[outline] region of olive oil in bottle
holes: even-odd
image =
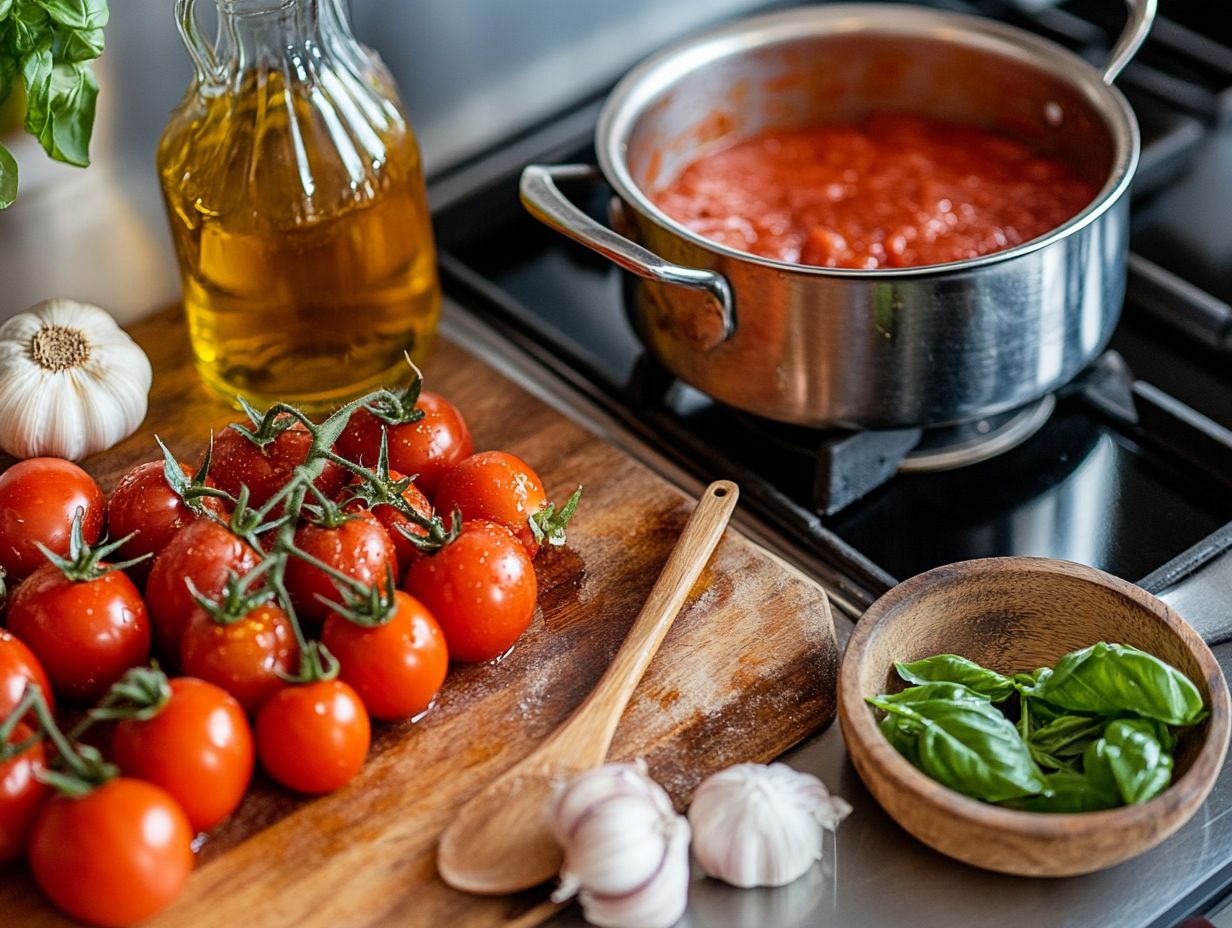
[[[410,373],[404,354],[420,362],[435,330],[441,300],[418,148],[387,73],[350,35],[340,0],[217,0],[225,39],[216,50],[202,43],[192,23],[192,0],[179,0],[182,32],[197,65],[196,79],[165,131],[158,152],[159,172],[181,270],[184,303],[196,365],[207,386],[231,401],[238,393],[261,407],[282,399],[319,412],[381,386],[406,380]]]

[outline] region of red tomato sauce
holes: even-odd
[[[1029,147],[985,130],[910,116],[875,116],[857,125],[837,124],[766,132],[698,159],[652,198],[659,208],[700,235],[737,250],[802,265],[867,269],[924,266],[977,257],[1016,246],[1063,224],[1090,203],[1098,190],[1066,165],[1033,152]]]

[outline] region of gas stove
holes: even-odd
[[[1134,189],[1128,290],[1121,322],[1107,351],[1056,395],[992,419],[936,430],[824,432],[776,424],[720,405],[672,377],[644,355],[625,314],[624,280],[609,263],[538,224],[520,207],[515,186],[525,163],[595,162],[590,140],[603,94],[597,94],[435,180],[432,191],[444,276],[452,298],[635,436],[646,448],[701,481],[727,476],[742,485],[742,500],[809,568],[852,619],[897,581],[951,560],[1000,555],[1038,555],[1075,560],[1110,571],[1163,595],[1196,625],[1232,674],[1232,516],[1232,31],[1206,23],[1209,12],[1198,2],[1166,0],[1150,39],[1119,80],[1143,128],[1143,154]],[[800,761],[855,798],[858,812],[840,843],[837,866],[845,878],[790,895],[803,924],[981,924],[992,909],[1004,920],[1050,925],[1169,926],[1215,907],[1232,879],[1232,777],[1227,769],[1201,815],[1156,851],[1103,874],[1046,884],[986,874],[946,861],[895,829],[858,784],[834,726],[799,753]],[[1120,25],[1121,9],[1106,0],[1054,4],[986,2],[940,4],[1005,20],[1066,45],[1094,62],[1101,60]],[[691,910],[692,925],[742,925],[733,911],[770,924],[786,919],[772,895],[756,905],[710,888],[727,902]],[[608,192],[592,189],[580,203],[599,220],[608,213]],[[853,879],[852,868],[871,868],[902,893],[882,893],[869,875]]]

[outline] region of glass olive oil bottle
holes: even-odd
[[[181,271],[184,303],[196,365],[206,384],[229,401],[239,394],[260,407],[282,399],[316,412],[376,388],[409,379],[405,353],[418,363],[428,348],[439,316],[440,290],[417,143],[384,65],[351,35],[343,0],[217,0],[221,31],[214,47],[202,40],[193,15],[193,0],[177,0],[178,23],[195,65],[196,76],[164,132],[158,151],[158,168]]]

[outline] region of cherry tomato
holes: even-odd
[[[450,657],[462,661],[483,661],[498,657],[510,649],[532,621],[537,593],[536,577],[530,559],[517,539],[503,526],[487,521],[464,522],[458,537],[430,556],[421,557],[413,563],[403,587],[422,602],[436,619],[444,632]]]
[[[146,598],[158,652],[165,657],[178,662],[184,626],[197,605],[186,582],[191,581],[200,594],[210,599],[216,599],[222,594],[229,571],[243,577],[259,563],[259,555],[249,544],[220,524],[203,518],[183,528],[156,558],[146,584]]]
[[[393,545],[398,570],[405,572],[411,562],[420,555],[418,549],[399,531],[400,527],[416,535],[426,538],[427,530],[414,523],[393,506],[386,503],[379,503],[369,509],[385,529]],[[415,484],[411,482],[401,496],[412,509],[428,520],[433,516],[432,506]],[[365,503],[360,499],[346,505],[346,511],[353,512],[365,508]],[[394,471],[389,471],[390,482],[396,482],[405,479],[404,475]],[[360,478],[355,478],[354,484],[361,483]]]
[[[430,498],[444,474],[458,462],[471,454],[473,447],[470,431],[458,410],[440,395],[425,391],[420,394],[415,407],[424,411],[424,417],[415,422],[388,427],[388,458],[390,467],[404,474],[416,475],[415,484]],[[366,465],[376,464],[384,422],[362,407],[354,412],[337,444],[338,451],[350,460]]]
[[[393,544],[384,528],[372,513],[362,509],[335,527],[331,528],[311,523],[302,524],[296,531],[294,542],[298,548],[345,575],[366,585],[378,584],[382,590],[387,589],[388,570],[397,578],[398,570]],[[328,574],[317,567],[292,555],[287,561],[284,579],[299,618],[306,622],[319,624],[323,622],[332,610],[316,597],[322,596],[333,602],[341,602],[341,594]]]
[[[145,605],[135,585],[122,571],[112,570],[92,580],[72,581],[55,564],[47,563],[24,581],[10,599],[8,628],[29,647],[42,665],[56,694],[66,701],[83,704],[98,700],[129,668],[146,664],[150,650],[150,628]]]
[[[337,614],[330,615],[323,629],[322,642],[341,664],[340,677],[355,689],[371,716],[380,719],[401,719],[413,717],[425,711],[441,687],[448,669],[448,656],[444,635],[435,619],[417,599],[402,591],[395,591],[396,611],[386,623],[375,627],[363,627]]]
[[[293,630],[285,613],[271,602],[256,607],[236,622],[226,625],[219,624],[198,605],[188,619],[181,642],[180,662],[183,673],[213,683],[230,693],[248,714],[252,714],[273,694],[287,685],[282,675],[292,674],[297,668],[299,653]]]
[[[35,772],[45,764],[44,743],[40,741],[7,761],[0,761],[0,865],[17,861],[25,855],[28,839],[38,813],[44,804],[51,796],[51,788],[36,778]],[[33,729],[20,722],[10,734],[8,743],[14,745],[21,744],[33,734]]]
[[[312,434],[298,421],[263,447],[259,447],[233,428],[223,428],[215,438],[211,474],[218,486],[237,498],[242,484],[249,489],[249,505],[254,508],[262,506],[288,482],[296,467],[305,462],[312,442]],[[347,481],[348,472],[335,462],[326,462],[323,471],[313,482],[328,497],[332,499]],[[251,423],[244,422],[244,427],[251,428]]]
[[[449,513],[456,507],[460,509],[464,518],[471,520],[480,519],[499,523],[510,529],[522,544],[531,558],[535,557],[540,547],[529,526],[528,517],[545,508],[548,502],[540,478],[524,460],[512,454],[499,451],[487,451],[474,454],[459,463],[444,476],[436,492],[435,505],[438,512]]]
[[[170,680],[171,697],[158,714],[146,720],[127,720],[117,723],[112,740],[112,756],[125,775],[141,779],[162,787],[181,805],[194,831],[208,831],[229,816],[240,803],[250,780],[254,763],[253,737],[242,707],[230,694],[213,684],[188,677]]]
[[[334,791],[349,782],[362,767],[370,745],[370,723],[368,714],[356,691],[340,679],[286,687],[275,694],[260,708],[255,726],[258,755],[262,765],[273,779],[296,791],[309,794],[322,794]]]
[[[54,708],[54,698],[50,683],[44,670],[36,657],[24,643],[7,630],[0,628],[0,721],[6,719],[21,699],[29,682],[38,684],[50,708]]]
[[[36,821],[29,846],[29,861],[36,882],[53,903],[70,916],[96,925],[121,926],[141,921],[166,908],[181,890],[193,867],[192,832],[183,810],[163,788],[140,780],[117,776],[80,799],[60,795],[47,802]]]
[[[129,560],[149,553],[158,555],[183,527],[203,517],[205,511],[221,514],[224,510],[221,500],[213,497],[199,497],[192,506],[186,504],[165,479],[165,461],[151,461],[130,470],[115,487],[108,503],[107,512],[110,537],[118,539],[136,533],[114,555],[115,560]],[[153,563],[148,559],[128,569],[129,574],[143,581],[148,576]],[[193,473],[182,461],[180,466],[188,475]],[[207,478],[206,484],[213,486],[213,481]]]
[[[0,474],[0,568],[7,572],[9,583],[16,583],[47,562],[35,542],[41,543],[56,554],[65,554],[68,550],[72,520],[78,507],[84,510],[83,531],[86,542],[92,544],[102,535],[106,506],[105,496],[92,477],[74,463],[58,458],[31,458],[15,464]]]

